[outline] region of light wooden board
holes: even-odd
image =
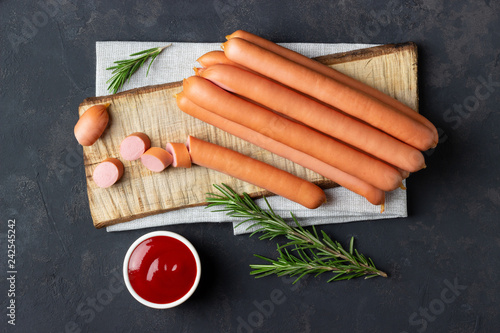
[[[189,135],[227,147],[285,170],[326,188],[336,186],[333,182],[313,172],[260,148],[235,137],[185,114],[177,108],[174,95],[182,90],[181,81],[126,91],[115,95],[89,98],[83,101],[79,108],[80,116],[90,107],[96,104],[109,103],[110,122],[102,137],[92,146],[83,148],[83,152],[90,209],[94,225],[97,228],[175,209],[205,204],[206,192],[213,192],[213,184],[226,183],[238,192],[246,192],[255,197],[269,194],[265,190],[217,172],[197,166],[187,169],[170,167],[161,173],[154,173],[143,167],[140,161],[124,161],[125,170],[123,178],[110,188],[102,189],[96,186],[92,179],[92,173],[98,163],[108,157],[114,157],[122,160],[119,153],[119,145],[126,136],[134,132],[144,132],[151,138],[152,146],[165,147],[167,142],[184,142]],[[417,77],[417,47],[412,43],[387,45],[340,54],[327,55],[316,59],[340,71],[389,94],[416,110],[418,106]]]

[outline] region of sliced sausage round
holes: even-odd
[[[156,172],[161,172],[171,164],[173,159],[172,155],[165,150],[161,148],[156,147],[152,147],[144,153],[141,157],[141,161],[144,166],[151,171]]]
[[[128,161],[131,161],[139,159],[143,153],[144,154],[151,146],[150,138],[145,134],[140,132],[135,132],[126,137],[120,144],[120,153],[123,158]]]
[[[189,154],[188,150],[185,144],[183,143],[175,143],[169,142],[166,146],[166,151],[170,153],[173,157],[172,167],[177,167],[190,168],[191,166],[191,158]]]
[[[98,187],[105,188],[109,187],[117,182],[122,176],[124,171],[124,167],[122,162],[115,158],[108,158],[100,163],[95,169],[92,176],[94,181]]]

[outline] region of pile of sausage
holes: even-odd
[[[184,80],[182,93],[177,95],[177,104],[182,111],[312,170],[348,189],[363,196],[371,203],[377,205],[384,204],[384,191],[390,191],[402,186],[402,181],[411,173],[426,167],[422,152],[435,147],[438,141],[437,129],[428,120],[404,104],[381,92],[318,62],[248,32],[239,30],[225,38],[229,40],[222,45],[223,51],[208,52],[197,60],[204,67],[195,69],[195,75]]]

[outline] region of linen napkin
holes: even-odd
[[[206,52],[214,50],[220,50],[220,43],[144,42],[96,42],[96,96],[109,95],[106,82],[111,76],[111,71],[107,70],[116,60],[128,58],[130,54],[147,49],[171,44],[156,59],[152,65],[148,77],[146,77],[147,65],[140,68],[125,85],[121,90],[127,90],[144,86],[179,81],[193,74],[193,67],[198,66],[196,59]],[[406,191],[399,189],[386,194],[385,212],[380,214],[380,207],[371,205],[366,199],[341,187],[325,190],[328,202],[313,211],[279,196],[271,196],[266,198],[277,214],[285,218],[290,217],[290,211],[294,214],[302,225],[315,225],[403,217],[407,217],[407,204]],[[241,222],[220,212],[210,212],[203,206],[187,208],[150,216],[106,227],[108,232],[129,230],[185,223],[214,222],[232,222],[234,227]],[[310,57],[354,50],[374,46],[366,44],[328,44],[306,43],[283,43],[282,45]],[[234,229],[234,234],[242,234],[252,231],[247,229],[250,223],[245,223]],[[265,207],[264,199],[257,199],[258,206]]]

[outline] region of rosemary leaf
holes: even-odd
[[[108,90],[114,94],[124,85],[139,68],[143,66],[146,61],[151,58],[147,71],[146,76],[148,76],[151,66],[153,62],[156,58],[165,48],[170,46],[171,44],[165,45],[167,46],[153,48],[137,52],[130,55],[131,57],[138,56],[138,57],[130,59],[118,60],[113,63],[117,65],[106,68],[106,70],[112,70],[112,77],[105,83],[109,83]]]
[[[263,198],[268,209],[261,209],[250,197],[246,192],[241,196],[225,184],[214,186],[220,193],[207,193],[208,208],[216,208],[212,211],[225,212],[228,216],[245,219],[235,227],[237,227],[246,222],[253,222],[247,229],[256,229],[250,236],[260,233],[259,240],[267,239],[271,240],[279,236],[284,236],[289,241],[282,245],[277,244],[278,259],[272,259],[257,255],[256,257],[266,262],[265,264],[252,264],[250,274],[258,278],[273,275],[281,276],[286,275],[297,277],[294,283],[309,274],[316,276],[327,272],[334,275],[327,282],[346,280],[363,276],[367,279],[379,276],[387,277],[386,273],[377,269],[372,260],[359,253],[354,247],[354,237],[350,239],[348,251],[345,250],[339,242],[332,240],[323,230],[319,234],[313,225],[310,231],[301,226],[295,216],[291,212],[292,226],[274,211],[265,197]]]

